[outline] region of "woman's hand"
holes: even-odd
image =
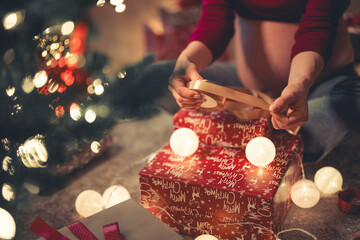
[[[187,61],[182,61],[179,67],[176,67],[175,70],[169,80],[168,88],[177,102],[180,107],[186,110],[195,110],[199,108],[203,102],[203,98],[197,91],[187,88],[188,82],[194,80],[204,80],[197,71],[194,64]]]
[[[288,85],[282,92],[280,97],[278,98],[270,105],[269,110],[272,116],[272,123],[275,129],[288,129],[304,125],[308,118],[308,105],[307,100],[308,94],[308,90],[300,85]]]
[[[272,123],[275,129],[290,129],[295,127],[304,125],[308,120],[308,104],[307,100],[310,88],[318,77],[324,67],[324,60],[318,53],[310,51],[306,51],[298,54],[292,59],[289,76],[288,84],[282,92],[280,97],[278,98],[270,105],[269,110],[272,116]]]
[[[194,110],[199,109],[204,100],[198,91],[187,89],[188,82],[196,80],[203,80],[203,79],[199,72],[211,63],[212,59],[212,54],[208,48],[200,41],[192,41],[188,45],[180,55],[176,63],[176,65],[172,75],[169,80],[168,89],[173,95],[179,106],[184,109],[189,110]]]

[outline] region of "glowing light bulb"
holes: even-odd
[[[332,194],[342,190],[343,178],[340,172],[336,169],[332,167],[328,166],[327,166],[318,170],[315,175],[314,180],[315,183],[321,193],[328,194]]]
[[[276,150],[274,145],[272,141],[269,139],[265,137],[256,137],[252,139],[251,139],[247,145],[245,151],[246,156],[250,163],[254,165],[259,167],[263,167],[271,163],[274,159],[276,154]]]
[[[93,190],[86,190],[82,192],[81,192],[76,199],[75,203],[75,207],[78,213],[83,217],[87,217],[101,211],[103,209],[102,198],[101,194]]]
[[[219,239],[214,236],[207,234],[203,234],[205,235],[201,235],[195,238],[195,240],[217,240]]]
[[[127,189],[120,185],[113,185],[106,189],[102,197],[102,201],[105,208],[108,208],[125,201],[131,198],[130,194]]]
[[[14,220],[10,213],[8,213],[5,209],[1,208],[0,209],[0,239],[2,239],[9,240],[14,238],[16,231],[16,225]]]
[[[64,23],[61,28],[61,33],[64,35],[68,35],[72,33],[74,29],[74,22],[70,21],[68,21]]]
[[[48,79],[48,75],[47,75],[46,71],[42,70],[42,71],[37,72],[34,77],[33,79],[33,83],[36,88],[40,88],[44,86],[46,83]]]
[[[304,179],[299,181],[294,184],[291,190],[291,198],[294,203],[298,206],[302,208],[310,208],[316,205],[318,202],[320,198],[320,193],[317,187],[314,182],[309,180]]]
[[[199,144],[199,140],[197,134],[192,130],[188,128],[180,128],[176,130],[175,130],[171,136],[170,141],[170,146],[174,153],[181,156],[188,156],[193,154],[197,149]]]

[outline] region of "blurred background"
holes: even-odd
[[[61,1],[49,0],[2,0],[0,4],[0,137],[0,206],[11,214],[26,209],[23,198],[29,195],[48,196],[66,187],[80,171],[85,171],[94,162],[101,161],[114,142],[110,130],[118,124],[150,119],[162,111],[158,101],[167,94],[167,81],[173,69],[174,61],[184,47],[199,18],[201,0],[65,0]],[[356,61],[360,63],[360,0],[354,0],[344,16],[354,45]],[[233,62],[232,42],[219,61]],[[168,128],[163,139],[167,139],[171,128],[171,119],[167,115]],[[24,239],[22,233],[17,233],[18,239]],[[156,148],[165,143],[160,141]],[[61,222],[57,227],[65,225]]]

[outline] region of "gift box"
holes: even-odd
[[[205,113],[180,111],[174,118],[174,128],[185,127],[191,128],[198,134],[200,141],[197,151],[192,155],[184,157],[175,154],[168,144],[163,147],[140,173],[141,202],[143,206],[165,223],[179,232],[192,235],[211,234],[222,240],[253,239],[272,239],[279,230],[291,203],[290,196],[291,186],[301,178],[303,143],[301,136],[294,136],[287,133],[271,130],[268,119],[253,120],[245,122],[237,120],[223,113]],[[251,164],[246,158],[244,145],[254,136],[269,136],[276,148],[276,155],[274,161],[265,167],[258,167]],[[238,131],[241,133],[232,133],[236,124],[244,126],[257,125],[254,132]],[[222,136],[218,141],[207,141],[205,127],[209,134],[215,137],[216,133]],[[234,147],[227,147],[230,142]],[[192,122],[192,118],[199,119]]]
[[[174,130],[181,128],[189,128],[196,132],[199,138],[199,141],[209,145],[237,148],[244,148],[251,139],[259,136],[270,137],[274,131],[268,117],[258,119],[241,121],[227,111],[215,112],[187,111],[181,110],[173,116]]]
[[[81,231],[83,236],[85,231],[90,231],[90,232],[88,237],[82,237],[79,239],[98,239],[100,240],[105,239],[103,227],[110,224],[115,223],[118,225],[121,239],[126,240],[157,240],[161,239],[174,240],[182,240],[183,238],[147,211],[138,203],[131,199],[126,201],[104,210],[98,213],[81,220],[81,228],[75,231],[77,232]],[[75,236],[69,228],[71,225],[74,229],[74,224],[67,226],[57,231],[70,240],[78,240],[79,238]],[[44,240],[44,238],[39,238],[39,240]],[[44,233],[44,229],[40,232]]]

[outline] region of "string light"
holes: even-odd
[[[76,211],[80,214],[79,215],[83,217],[87,217],[103,210],[102,197],[99,193],[93,190],[84,190],[86,191],[81,192],[76,199],[75,204]]]
[[[195,240],[217,240],[219,239],[213,236],[214,235],[205,234],[203,235],[201,235],[195,238]]]
[[[0,239],[9,240],[14,238],[16,231],[16,225],[14,220],[10,213],[5,210],[6,209],[0,208]]]
[[[327,166],[318,170],[315,175],[314,180],[315,183],[321,193],[326,194],[332,194],[342,190],[343,178],[340,172],[336,169],[332,167],[328,166]]]
[[[108,208],[125,201],[131,198],[130,194],[126,188],[120,185],[115,185],[111,186],[104,191],[102,198],[103,204],[105,208]]]
[[[274,145],[272,141],[269,139],[265,137],[256,137],[252,139],[251,139],[247,145],[245,150],[246,156],[250,163],[254,165],[259,167],[263,167],[271,163],[274,159],[276,154],[276,150]]]
[[[171,136],[170,141],[170,146],[174,153],[181,156],[188,156],[193,154],[197,149],[199,144],[199,140],[197,134],[192,130],[188,128],[180,128],[176,130],[175,130]]]
[[[316,205],[318,202],[320,198],[320,193],[317,187],[314,182],[306,179],[301,179],[303,180],[300,180],[294,184],[291,190],[291,198],[294,203],[298,206],[302,208],[310,208]]]

